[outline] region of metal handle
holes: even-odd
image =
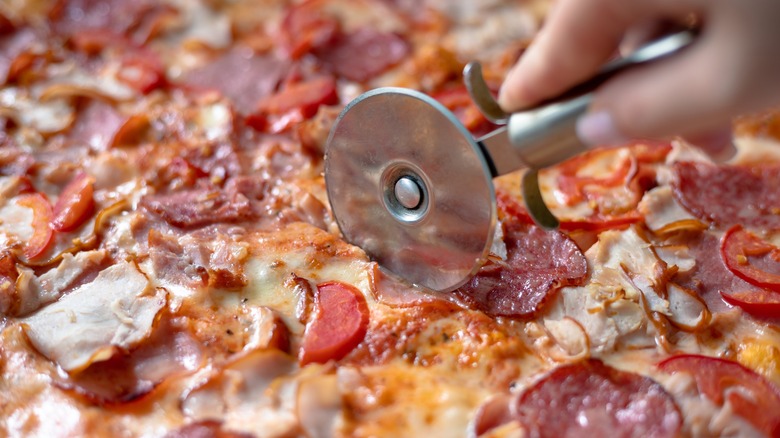
[[[671,55],[692,42],[695,36],[693,31],[682,31],[661,38],[644,46],[627,56],[609,63],[594,77],[570,89],[558,96],[543,102],[531,109],[511,114],[504,113],[495,101],[481,74],[481,68],[478,63],[471,63],[464,70],[465,82],[473,100],[486,117],[495,123],[508,125],[508,133],[513,149],[527,166],[534,168],[540,168],[552,165],[587,149],[576,137],[576,121],[588,108],[592,100],[594,90],[614,75],[631,68]]]
[[[524,167],[532,168],[523,179],[523,188],[529,212],[538,223],[546,228],[558,227],[558,222],[543,202],[539,191],[536,170],[553,165],[588,149],[576,136],[576,121],[587,110],[593,99],[593,91],[610,78],[627,69],[666,57],[689,45],[695,38],[695,31],[687,30],[665,36],[644,46],[627,56],[609,63],[594,77],[570,89],[558,96],[543,102],[531,109],[511,114],[503,112],[493,97],[482,76],[481,67],[478,63],[470,63],[464,70],[465,83],[474,103],[489,120],[505,126],[480,138],[478,142],[487,153],[496,177]]]

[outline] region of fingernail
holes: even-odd
[[[628,138],[620,133],[616,128],[612,117],[607,111],[598,111],[593,113],[588,113],[578,119],[576,125],[576,132],[581,141],[590,146],[612,146],[622,144],[627,142]]]

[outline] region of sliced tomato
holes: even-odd
[[[747,420],[755,427],[769,436],[780,436],[780,390],[770,382],[755,372],[735,362],[727,360],[698,355],[678,355],[662,361],[658,366],[662,371],[670,373],[685,372],[693,375],[699,391],[720,407],[727,399],[730,403],[734,412]],[[746,397],[745,393],[736,389],[745,390],[749,393]]]
[[[780,249],[755,235],[745,230],[739,225],[735,225],[725,233],[721,242],[720,252],[722,259],[729,270],[737,276],[754,285],[775,291],[780,293]]]
[[[269,131],[275,133],[285,131],[298,123],[315,115],[321,105],[331,105],[339,103],[335,79],[329,76],[321,76],[301,82],[289,84],[279,92],[264,99],[259,103],[258,112],[247,117],[247,123],[254,128],[261,131]]]
[[[365,337],[367,330],[369,318],[369,311],[363,294],[353,286],[336,281],[319,284],[315,293],[315,311],[314,318],[307,323],[299,356],[299,360],[302,365],[309,363],[324,363],[330,360],[339,360],[356,347]]]
[[[444,89],[433,94],[432,97],[454,113],[459,120],[470,132],[476,136],[486,134],[495,128],[494,124],[487,120],[474,103],[464,84],[456,87]]]
[[[642,217],[637,211],[632,211],[622,215],[609,216],[598,213],[584,218],[575,220],[571,219],[559,218],[560,223],[559,228],[566,231],[584,230],[582,231],[599,231],[611,229],[623,229],[634,223],[641,221]],[[498,189],[496,195],[498,208],[505,213],[520,220],[525,223],[533,223],[533,220],[523,204],[517,201],[509,194]]]
[[[641,174],[640,167],[644,164],[649,164],[662,161],[671,149],[671,145],[666,142],[638,141],[620,148],[604,148],[592,150],[576,156],[557,165],[559,173],[558,180],[558,189],[570,206],[588,199],[587,186],[609,187],[628,186]],[[602,175],[594,175],[582,174],[583,170],[590,166],[598,167],[600,161],[603,168],[610,171]],[[620,162],[615,162],[617,152],[626,149],[630,151]]]
[[[32,224],[33,232],[32,236],[25,246],[23,252],[27,259],[32,260],[41,255],[48,247],[52,241],[54,232],[50,225],[52,214],[52,207],[46,198],[41,193],[32,193],[20,196],[17,200],[17,204],[33,210],[33,220]]]
[[[780,293],[763,290],[756,290],[754,291],[748,291],[729,293],[721,292],[722,299],[730,304],[741,308],[747,313],[758,317],[769,318],[780,318]]]
[[[81,172],[64,188],[54,207],[53,216],[51,223],[51,228],[57,231],[69,231],[76,228],[85,222],[94,209],[93,190],[93,185],[94,179],[85,173]]]

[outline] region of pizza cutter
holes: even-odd
[[[592,91],[611,76],[628,68],[664,57],[689,44],[695,36],[686,31],[667,36],[643,47],[626,57],[608,64],[596,77],[533,109],[512,114],[505,114],[496,103],[482,77],[480,65],[472,62],[464,71],[465,81],[472,99],[488,119],[502,127],[476,140],[452,112],[432,98],[414,90],[399,88],[378,88],[362,94],[344,108],[331,130],[325,151],[325,181],[332,210],[342,234],[350,242],[362,248],[383,267],[417,285],[438,291],[451,291],[464,284],[485,262],[493,241],[497,220],[493,178],[526,167],[522,182],[523,196],[529,213],[538,224],[547,229],[557,228],[559,222],[543,202],[536,172],[587,149],[577,138],[575,128],[577,118],[586,111],[593,98]]]

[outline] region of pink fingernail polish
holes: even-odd
[[[588,113],[581,117],[577,121],[576,128],[577,136],[586,144],[590,146],[612,146],[621,144],[627,142],[628,138],[617,131],[612,117],[607,111],[599,111],[592,113]]]

